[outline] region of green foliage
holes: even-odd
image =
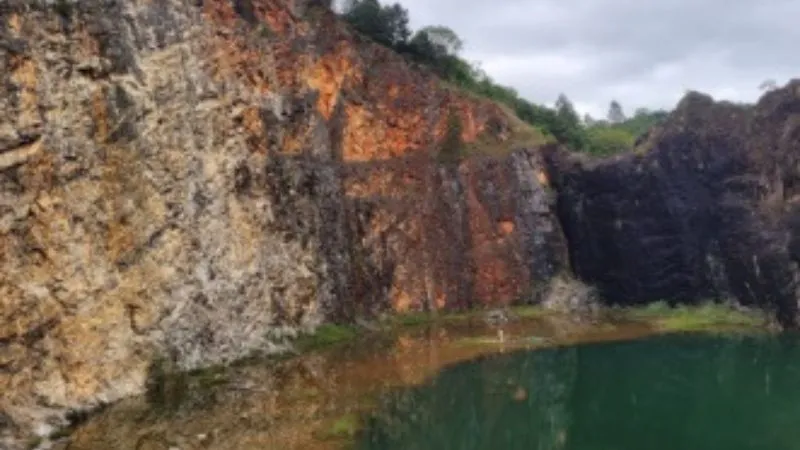
[[[465,145],[462,137],[463,127],[462,122],[459,114],[455,111],[451,111],[448,117],[447,126],[444,136],[440,145],[440,149],[438,155],[440,162],[456,164],[464,157]]]
[[[578,127],[580,124],[580,120],[571,101],[563,93],[558,96],[555,107],[557,115],[560,120],[569,126]]]
[[[628,311],[627,315],[633,318],[647,321],[652,323],[659,329],[665,331],[690,331],[732,327],[737,328],[756,328],[763,327],[767,321],[766,316],[762,313],[738,311],[727,305],[710,302],[697,306],[683,306],[671,307],[665,302],[656,302],[644,307],[634,308]]]
[[[635,116],[616,123],[605,121],[596,121],[590,117],[585,117],[584,122],[586,133],[586,145],[585,150],[595,155],[606,156],[629,150],[635,145],[636,140],[642,136],[653,127],[664,120],[669,114],[665,111],[651,111],[641,108],[636,110]],[[619,115],[622,115],[620,103],[614,102],[619,108]]]
[[[622,107],[618,101],[614,100],[610,103],[608,114],[607,118],[610,123],[617,124],[623,122],[626,118],[623,111]]]
[[[381,44],[391,48],[415,61],[428,67],[443,79],[461,88],[492,99],[511,108],[522,120],[575,149],[583,149],[585,145],[585,138],[573,109],[571,114],[534,104],[520,97],[514,89],[497,84],[479,68],[459,57],[458,52],[463,48],[463,42],[452,29],[442,26],[428,26],[417,31],[409,40],[408,12],[398,4],[383,6],[376,0],[353,0],[344,7],[343,17],[357,30]]]
[[[411,313],[401,314],[392,318],[392,324],[401,327],[414,327],[422,325],[427,325],[435,321],[437,317],[431,313],[421,312],[415,312]]]
[[[440,26],[426,26],[416,34],[425,35],[430,42],[434,45],[445,50],[445,54],[456,55],[463,49],[463,42],[459,36],[451,29],[447,27],[439,25]]]
[[[635,140],[632,134],[625,130],[617,127],[601,126],[595,126],[587,129],[588,151],[593,154],[599,156],[606,156],[622,152],[632,148]]]
[[[527,319],[534,318],[542,317],[547,313],[542,307],[538,306],[529,306],[523,306],[515,307],[511,309],[512,313],[518,317]]]
[[[341,343],[350,341],[354,339],[358,336],[358,331],[352,326],[331,324],[325,324],[317,328],[313,334],[301,336],[296,342],[296,347],[301,351],[308,351],[322,348]]]
[[[472,319],[479,315],[480,311],[469,311],[465,312],[450,312],[442,314],[427,312],[414,312],[396,315],[392,317],[390,325],[397,328],[410,328],[422,326],[426,326],[437,323],[451,323],[465,321]]]
[[[383,6],[376,0],[357,0],[346,6],[343,16],[356,30],[370,37],[380,44],[394,48],[405,45],[410,35],[408,11],[398,3],[388,6]]]
[[[663,112],[651,113],[643,110],[633,118],[626,120],[622,107],[617,101],[612,101],[609,110],[609,119],[613,127],[609,129],[608,122],[596,122],[588,117],[582,122],[572,103],[564,94],[560,94],[554,108],[538,105],[521,98],[514,89],[494,82],[479,66],[469,63],[458,55],[465,43],[452,29],[440,25],[423,27],[412,35],[409,28],[408,11],[397,3],[387,6],[381,5],[378,0],[349,0],[342,15],[355,29],[383,45],[391,48],[412,60],[427,67],[443,79],[457,87],[491,99],[510,108],[520,119],[539,130],[547,137],[551,137],[577,151],[586,151],[599,155],[607,155],[631,148],[634,140],[661,118]],[[460,158],[463,150],[463,144],[454,131],[445,138],[442,155],[451,160]],[[461,124],[451,123],[448,129],[458,130]],[[603,129],[593,130],[595,124],[603,125]]]
[[[362,428],[361,419],[356,413],[348,413],[338,418],[333,424],[332,424],[323,437],[324,438],[353,438],[359,431]]]
[[[168,414],[177,411],[181,404],[185,403],[189,397],[190,393],[189,384],[189,374],[179,369],[173,360],[165,355],[160,355],[153,359],[149,367],[146,383],[146,398],[149,404],[161,411]]]
[[[660,110],[656,111],[651,111],[641,108],[636,110],[634,117],[628,119],[617,126],[627,131],[635,138],[639,138],[640,137],[657,124],[665,120],[668,115],[667,111]]]

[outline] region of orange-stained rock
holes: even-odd
[[[385,310],[457,309],[524,299],[531,286],[559,271],[564,262],[560,231],[552,213],[537,151],[526,150],[501,159],[473,158],[456,167],[439,165],[434,156],[452,110],[461,116],[464,140],[504,145],[513,121],[494,103],[446,87],[423,68],[412,68],[404,58],[353,33],[329,11],[294,0],[131,0],[90,0],[60,4],[7,0],[0,9],[0,230],[0,411],[16,423],[0,430],[0,447],[35,429],[45,435],[71,409],[89,407],[143,391],[149,365],[160,354],[185,369],[227,362],[256,351],[267,353],[284,349],[288,338],[328,320],[347,320]]]

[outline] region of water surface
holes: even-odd
[[[800,339],[797,335],[765,336],[682,334],[619,342],[606,342],[497,355],[450,367],[425,385],[384,394],[379,408],[371,417],[356,447],[361,450],[485,449],[658,450],[760,449],[765,450],[800,449]]]
[[[352,447],[353,437],[351,432],[365,413],[373,410],[382,393],[424,384],[442,369],[483,355],[591,341],[632,339],[656,332],[648,323],[625,321],[582,323],[555,314],[512,321],[505,326],[504,342],[498,342],[497,331],[480,319],[406,328],[387,334],[368,335],[344,346],[315,351],[282,361],[256,361],[202,374],[187,380],[171,380],[152,395],[126,399],[94,415],[70,436],[69,450],[193,450],[198,449],[233,450],[338,450]]]

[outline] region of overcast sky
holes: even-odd
[[[560,92],[564,92],[581,112],[588,112],[597,117],[604,117],[611,99],[618,99],[629,114],[637,107],[672,108],[688,88],[703,91],[717,98],[738,101],[755,101],[760,94],[759,85],[768,78],[782,84],[800,74],[800,0],[403,0],[399,0],[410,12],[413,30],[431,24],[447,25],[465,40],[464,58],[471,61],[481,61],[483,69],[499,82],[516,88],[522,96],[537,103],[552,104]]]

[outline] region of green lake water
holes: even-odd
[[[378,410],[371,415],[355,448],[362,450],[468,450],[559,449],[582,450],[675,450],[800,449],[800,335],[763,336],[686,334],[645,338],[632,341],[589,344],[514,353],[489,357],[449,367],[421,387],[398,390],[383,395]]]

